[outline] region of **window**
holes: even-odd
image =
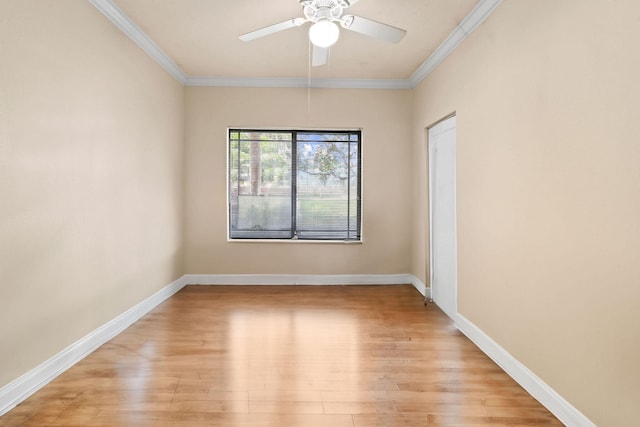
[[[229,221],[229,239],[290,239],[359,241],[361,233],[361,131],[318,131],[230,129],[228,143],[229,163],[228,178]]]

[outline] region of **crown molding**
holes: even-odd
[[[359,89],[412,89],[432,72],[499,6],[502,0],[480,0],[473,9],[424,63],[419,66],[409,79],[318,79],[296,78],[273,78],[195,77],[189,76],[140,28],[111,0],[88,0],[126,35],[153,59],[168,73],[184,86],[221,87],[253,87],[276,88],[310,88]]]
[[[480,0],[473,9],[449,35],[445,40],[413,74],[410,78],[411,87],[415,87],[441,64],[481,23],[485,21],[488,17],[500,4],[503,0]]]
[[[87,0],[94,6],[135,43],[154,60],[168,73],[181,84],[185,84],[187,77],[180,67],[141,29],[111,0]]]
[[[410,80],[392,79],[318,79],[296,78],[236,78],[214,77],[187,77],[185,84],[187,86],[228,87],[250,87],[273,88],[322,88],[345,89],[412,89]]]

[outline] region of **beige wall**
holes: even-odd
[[[634,0],[604,2],[599,0],[547,0],[531,1],[505,0],[489,19],[415,91],[414,174],[416,204],[413,229],[422,230],[414,235],[413,273],[426,278],[424,220],[426,213],[425,128],[450,112],[457,111],[457,173],[459,310],[600,427],[637,425],[640,398],[640,317],[638,307],[640,300],[640,48],[640,3]]]
[[[410,270],[410,222],[411,190],[409,169],[411,145],[410,137],[411,91],[367,90],[216,88],[186,88],[187,159],[186,182],[186,271],[190,273],[245,274],[383,274],[406,273]],[[270,243],[226,242],[227,207],[226,188],[226,130],[233,126],[248,127],[323,128],[327,127],[362,128],[363,178],[363,244]]]
[[[0,5],[0,388],[182,275],[183,88],[151,60],[86,0],[1,0]]]

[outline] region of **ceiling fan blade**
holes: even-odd
[[[344,28],[388,42],[397,43],[403,38],[407,31],[405,30],[366,18],[350,15],[346,15],[340,20],[341,24]]]
[[[312,66],[321,66],[326,64],[328,60],[329,54],[329,48],[324,48],[313,45],[312,60]]]
[[[286,21],[268,26],[239,36],[240,39],[245,42],[250,41],[278,32],[302,25],[308,21],[304,18],[294,18]]]

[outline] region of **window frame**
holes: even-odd
[[[301,128],[239,127],[227,127],[226,134],[226,161],[227,165],[226,172],[226,205],[227,219],[226,224],[227,242],[257,242],[274,243],[278,242],[359,244],[363,243],[362,228],[362,186],[362,128]],[[232,237],[232,228],[231,171],[231,154],[232,132],[280,133],[291,133],[291,183],[292,201],[295,202],[291,208],[291,229],[293,237],[289,238],[277,237]],[[296,205],[298,201],[297,186],[298,173],[297,168],[297,133],[312,134],[334,134],[357,135],[357,158],[356,177],[357,181],[356,210],[357,238],[299,238],[297,234],[297,209]]]

